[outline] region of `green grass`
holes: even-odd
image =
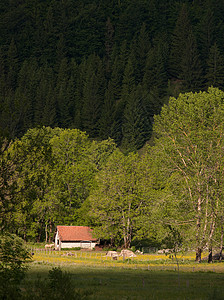
[[[90,291],[89,299],[174,299],[224,299],[224,287],[223,285],[224,275],[220,273],[204,272],[180,272],[180,273],[172,271],[153,271],[134,269],[112,268],[93,267],[77,266],[64,266],[61,270],[68,272],[71,276],[74,287],[82,291]],[[27,281],[29,278],[29,283],[33,281],[38,277],[46,280],[48,272],[53,266],[41,263],[39,264],[32,265],[27,275]],[[27,285],[25,281],[23,285]]]
[[[217,263],[209,264],[205,262],[198,264],[194,262],[193,255],[189,255],[185,257],[179,257],[180,267],[180,272],[178,273],[175,261],[164,255],[145,255],[132,259],[123,261],[121,257],[116,261],[106,257],[105,253],[87,252],[74,252],[74,256],[66,256],[66,252],[43,252],[35,253],[34,259],[30,266],[26,279],[23,283],[23,287],[33,284],[37,278],[47,281],[48,273],[53,267],[59,266],[65,272],[70,273],[72,286],[83,292],[88,292],[88,299],[113,299],[124,299],[129,300],[140,299],[199,299],[218,300],[224,299],[224,263]]]

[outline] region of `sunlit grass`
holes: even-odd
[[[106,256],[106,252],[85,251],[40,251],[34,252],[33,259],[33,264],[44,264],[64,266],[84,266],[104,268],[106,267],[119,268],[151,270],[170,270],[175,271],[179,268],[180,271],[187,272],[224,272],[224,267],[223,263],[216,262],[211,264],[206,263],[208,262],[203,262],[199,264],[194,261],[195,257],[195,253],[181,254],[177,255],[178,265],[174,255],[168,254],[148,254],[138,255],[132,258],[128,258],[124,259],[121,255],[116,260],[112,260],[114,259]]]

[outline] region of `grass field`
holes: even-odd
[[[43,280],[47,280],[48,272],[54,267],[59,267],[65,272],[69,273],[71,278],[71,284],[80,291],[88,292],[87,299],[164,299],[224,299],[224,262],[209,264],[205,262],[197,265],[194,261],[194,253],[187,255],[178,257],[179,265],[179,272],[175,261],[171,256],[151,254],[153,255],[138,255],[136,258],[123,260],[122,256],[115,261],[111,258],[106,256],[104,252],[63,251],[59,252],[55,251],[51,252],[42,250],[35,252],[24,285],[33,283],[38,277]],[[67,255],[71,252],[72,256]]]

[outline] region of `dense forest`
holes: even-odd
[[[111,244],[129,246],[134,242],[138,245],[176,246],[186,244],[197,249],[197,256],[200,261],[201,250],[215,243],[222,249],[223,237],[222,210],[223,136],[223,95],[221,91],[224,84],[224,2],[214,0],[200,1],[112,0],[44,0],[40,1],[26,0],[2,0],[0,11],[0,134],[1,138],[0,167],[0,219],[1,231],[8,230],[21,236],[26,240],[42,241],[51,239],[56,225],[88,225],[94,227],[97,236],[110,240]]]
[[[205,90],[210,86],[222,87],[224,80],[224,26],[223,22],[224,6],[222,1],[209,0],[205,1],[196,0],[192,1],[119,0],[115,1],[101,0],[82,1],[66,0],[62,1],[50,0],[39,1],[27,0],[2,0],[0,11],[0,128],[2,133],[10,138],[21,137],[28,129],[43,125],[64,128],[76,128],[86,132],[90,137],[100,139],[113,138],[117,145],[128,151],[139,149],[151,138],[152,130],[153,116],[159,113],[163,104],[168,102],[169,96],[176,96],[181,92]]]

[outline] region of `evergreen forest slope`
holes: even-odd
[[[153,116],[159,113],[161,108],[171,95],[177,97],[180,92],[207,90],[208,85],[223,88],[224,78],[224,25],[223,21],[224,9],[223,1],[208,0],[204,1],[199,0],[193,1],[119,0],[115,1],[107,0],[66,0],[62,1],[54,0],[35,1],[29,0],[1,0],[0,13],[0,134],[12,139],[22,136],[30,128],[45,126],[68,128],[76,128],[86,132],[91,138],[100,139],[113,138],[117,144],[127,151],[140,149],[151,136]]]

